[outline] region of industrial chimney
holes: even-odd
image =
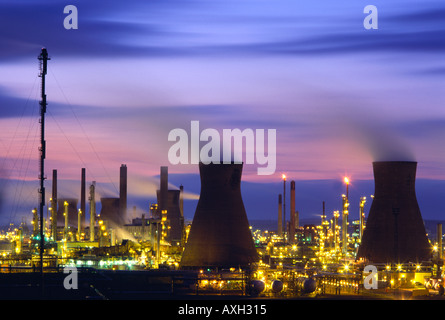
[[[200,163],[199,167],[201,182],[200,196],[189,235],[181,261],[181,268],[198,268],[202,267],[219,268],[226,268],[235,267],[248,268],[250,264],[258,261],[258,256],[254,244],[241,194],[241,186],[242,164],[235,163],[225,164],[206,164]]]
[[[56,240],[57,242],[57,170],[53,170],[52,187],[51,209],[51,236],[55,242]]]
[[[120,168],[120,179],[119,200],[119,209],[120,223],[124,223],[127,217],[127,166],[123,163]]]
[[[358,251],[357,257],[366,259],[371,262],[378,263],[392,263],[419,262],[431,259],[431,252],[425,229],[415,193],[415,183],[417,162],[405,161],[381,161],[373,163],[375,187],[374,199],[371,206],[365,228],[362,241]]]
[[[86,170],[87,169],[83,168],[81,170],[81,186],[80,205],[80,209],[82,214],[81,217],[81,222],[80,226],[81,228],[85,228],[85,224],[86,204]]]
[[[278,196],[278,219],[277,236],[281,238],[283,234],[283,223],[282,218],[283,220],[282,213],[282,196],[280,193]]]
[[[295,241],[295,231],[296,219],[295,208],[295,181],[291,180],[291,194],[290,213],[290,219],[289,238],[289,243],[293,244]]]

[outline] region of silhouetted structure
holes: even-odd
[[[82,213],[81,218],[81,227],[84,228],[85,228],[86,204],[86,170],[87,169],[83,168],[81,170],[81,186],[80,205],[80,209]]]
[[[358,258],[363,258],[376,263],[392,263],[419,262],[431,259],[431,251],[415,193],[416,162],[402,161],[382,161],[373,163],[375,186],[374,199],[370,209],[361,244],[358,251]]]
[[[120,168],[120,190],[119,197],[120,195],[119,208],[119,214],[121,218],[122,221],[126,221],[125,220],[127,216],[127,166],[123,163]]]
[[[240,190],[242,170],[242,164],[206,164],[200,163],[199,167],[201,182],[200,196],[189,235],[181,261],[181,268],[197,268],[201,267],[222,268],[236,267],[247,268],[252,263],[259,261],[254,244]]]
[[[103,197],[99,200],[101,200],[101,204],[100,219],[108,222],[110,226],[114,226],[123,225],[125,220],[121,217],[120,212],[120,198],[108,197]]]
[[[78,199],[72,198],[61,198],[57,199],[58,206],[57,217],[57,225],[60,226],[64,226],[65,222],[64,211],[65,211],[65,207],[64,205],[65,201],[68,202],[68,226],[71,227],[76,227],[77,229],[78,219],[78,211],[77,207],[78,203]]]
[[[182,239],[184,224],[183,219],[181,215],[180,204],[180,190],[167,190],[167,195],[166,208],[167,212],[166,217],[166,223],[169,228],[167,232],[166,241],[173,245],[180,245],[183,239]],[[161,194],[160,190],[157,190],[157,195],[158,203],[160,203]]]

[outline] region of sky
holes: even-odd
[[[99,196],[117,196],[120,164],[127,164],[129,179],[129,205],[146,211],[158,187],[160,166],[168,166],[172,188],[184,185],[187,195],[187,217],[192,219],[199,193],[198,165],[169,164],[168,152],[173,143],[167,140],[169,132],[177,127],[190,132],[191,121],[199,121],[201,129],[276,129],[276,172],[271,175],[257,175],[258,164],[244,164],[242,192],[249,219],[276,219],[278,194],[282,192],[281,173],[297,183],[297,206],[301,217],[314,217],[321,214],[322,201],[326,201],[328,214],[340,208],[345,186],[341,182],[344,176],[350,177],[351,207],[358,212],[359,197],[373,194],[372,162],[376,160],[417,160],[417,194],[423,217],[427,219],[442,219],[444,210],[442,198],[445,187],[445,115],[443,86],[445,78],[445,3],[441,1],[389,1],[201,0],[72,1],[68,3],[58,0],[3,0],[0,4],[0,137],[1,224],[30,217],[31,208],[38,206],[39,109],[40,87],[38,56],[42,47],[46,47],[50,57],[46,82],[48,106],[46,117],[47,156],[45,162],[47,195],[51,194],[51,170],[58,169],[60,196],[80,193],[80,170],[86,167],[88,184],[96,180]],[[78,11],[78,29],[64,29],[65,5],[75,5]],[[363,23],[367,15],[363,10],[370,3],[378,9],[378,29],[365,29]]]

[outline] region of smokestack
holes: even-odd
[[[161,213],[161,217],[164,211],[167,210],[168,202],[168,167],[166,166],[161,166],[160,171],[160,198],[158,202],[159,202],[159,209]]]
[[[437,237],[438,247],[439,259],[442,260],[443,258],[443,252],[442,235],[443,237],[442,230],[442,225],[443,224],[439,223],[437,225]]]
[[[51,209],[51,235],[54,241],[57,241],[57,189],[57,170],[53,170],[52,187]]]
[[[325,201],[323,201],[322,204],[322,225],[324,225],[326,217],[325,214]]]
[[[333,225],[332,227],[333,231],[333,235],[334,249],[337,250],[338,248],[338,234],[337,229],[338,231],[338,225],[339,211],[337,210],[338,211],[334,211],[333,216],[334,216],[333,221]]]
[[[343,255],[347,255],[348,245],[348,221],[349,213],[348,209],[349,205],[348,195],[342,195],[342,204],[343,208],[342,215],[342,251]]]
[[[376,263],[392,263],[419,262],[431,259],[431,251],[415,192],[415,183],[417,162],[405,161],[381,161],[373,163],[375,186],[374,198],[369,213],[361,244],[358,251],[357,257]]]
[[[359,237],[360,241],[362,240],[363,236],[364,227],[365,223],[365,215],[364,208],[366,201],[366,197],[361,197],[360,200],[359,219],[359,229],[360,227],[359,233]]]
[[[52,197],[53,201],[57,201],[57,170],[53,170],[52,187]]]
[[[283,231],[282,222],[282,196],[280,193],[278,196],[278,226],[277,235],[280,237],[282,237],[282,229]]]
[[[184,189],[182,185],[180,187],[180,195],[179,204],[181,216],[182,218],[184,217],[183,206],[183,198],[184,194],[183,196]]]
[[[86,170],[87,169],[83,168],[81,170],[81,187],[80,204],[81,216],[80,223],[80,227],[82,230],[85,226],[85,222],[86,204]]]
[[[68,201],[64,201],[64,237],[65,241],[68,241],[68,224],[69,212],[68,207],[69,209],[69,205]]]
[[[290,189],[291,187],[291,194],[290,213],[290,220],[289,237],[289,241],[292,245],[295,241],[295,180],[294,182],[292,179]]]
[[[95,239],[95,227],[96,215],[95,186],[95,182],[94,180],[90,186],[89,200],[90,206],[90,241],[94,241]]]
[[[206,164],[200,163],[199,167],[201,182],[201,189],[200,196],[187,242],[181,259],[181,268],[199,268],[203,267],[218,268],[228,268],[232,267],[243,268],[248,268],[250,264],[258,261],[258,255],[254,244],[241,194],[241,187],[242,163],[220,164]]]
[[[327,244],[328,232],[328,224],[329,224],[326,220],[325,205],[325,201],[323,201],[322,204],[322,225],[323,241],[323,245],[325,248]]]
[[[80,241],[81,239],[81,232],[82,228],[81,224],[82,216],[84,216],[84,215],[81,209],[79,209],[78,214],[78,225],[77,236],[77,240]]]
[[[123,163],[120,168],[120,186],[119,207],[119,214],[120,218],[119,221],[124,222],[127,217],[127,166]]]
[[[295,211],[295,228],[298,229],[299,227],[299,211]]]

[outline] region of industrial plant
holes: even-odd
[[[168,166],[161,166],[156,201],[140,212],[128,203],[128,167],[123,163],[119,169],[119,197],[97,197],[97,181],[87,182],[88,171],[79,167],[79,198],[59,198],[58,170],[52,169],[51,198],[46,202],[44,180],[45,141],[44,136],[44,114],[46,109],[45,78],[48,55],[44,48],[40,56],[42,84],[41,121],[40,204],[29,211],[29,219],[16,226],[12,225],[1,234],[0,279],[6,291],[1,293],[2,298],[34,298],[37,294],[50,299],[72,299],[191,298],[227,297],[234,298],[340,298],[394,299],[403,298],[443,298],[443,265],[442,224],[438,223],[435,237],[428,236],[417,200],[415,187],[417,163],[410,161],[378,161],[373,163],[375,190],[371,199],[363,196],[356,200],[360,209],[358,221],[350,219],[349,178],[344,178],[345,194],[338,194],[340,208],[326,213],[324,200],[320,199],[321,220],[316,224],[301,224],[294,179],[288,187],[286,174],[281,177],[283,188],[275,192],[276,211],[270,214],[276,226],[269,229],[255,229],[249,222],[241,190],[243,163],[208,164],[198,163],[201,190],[192,221],[186,221],[184,213],[184,186],[170,190]],[[66,270],[78,271],[79,285],[75,291],[64,288]],[[372,200],[369,214],[365,213],[365,203]],[[290,197],[290,209],[286,208],[286,196]]]

